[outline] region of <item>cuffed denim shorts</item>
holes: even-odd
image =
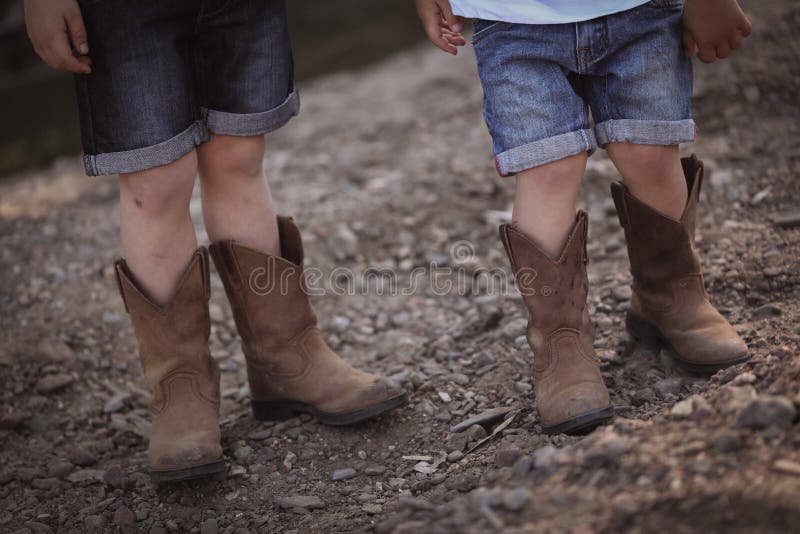
[[[473,43],[484,93],[484,114],[493,142],[497,171],[504,176],[583,152],[593,152],[597,147],[616,142],[656,145],[672,145],[695,140],[695,125],[691,117],[692,67],[682,48],[682,0],[652,0],[638,7],[592,20],[569,24],[531,25],[481,20],[474,21]]]
[[[135,172],[173,162],[210,138],[209,134],[244,136],[261,135],[281,127],[299,111],[299,98],[293,82],[293,65],[284,0],[146,0],[134,2],[119,0],[81,0],[80,5],[87,29],[92,69],[90,75],[75,75],[86,170],[88,176]]]

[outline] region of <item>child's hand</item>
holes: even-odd
[[[462,26],[459,17],[454,16],[448,0],[416,0],[417,11],[428,37],[431,42],[443,51],[456,55],[458,46],[466,45],[466,41],[461,34]]]
[[[743,41],[752,32],[752,26],[749,20],[743,13],[736,0],[685,0],[683,22],[684,26],[683,37],[684,48],[688,57],[697,53],[700,59],[707,63],[713,62],[718,58],[727,58],[732,51],[740,47]]]
[[[75,0],[25,0],[24,4],[27,32],[36,52],[50,67],[69,72],[87,74],[91,73],[91,61],[88,55],[87,36],[79,6]]]

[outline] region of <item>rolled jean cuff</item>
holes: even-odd
[[[96,154],[84,154],[83,159],[87,175],[92,176],[137,172],[173,162],[189,152],[197,146],[209,139],[208,131],[204,123],[200,121],[196,121],[179,134],[163,142],[151,146],[124,151]]]
[[[498,173],[504,177],[530,168],[539,166],[584,152],[592,153],[597,147],[597,143],[594,132],[590,129],[583,129],[551,137],[513,148],[496,155],[495,162]]]
[[[611,119],[595,125],[596,136],[599,145],[603,147],[609,143],[622,142],[650,145],[675,145],[686,142],[694,142],[696,135],[696,129],[694,121],[689,119],[674,121],[640,120],[621,119],[617,120]]]
[[[250,136],[263,135],[278,129],[284,125],[294,116],[298,114],[300,105],[299,94],[295,88],[289,95],[284,102],[272,109],[264,112],[245,114],[223,112],[206,108],[202,109],[209,130],[212,134],[238,136]]]

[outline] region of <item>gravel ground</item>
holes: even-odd
[[[651,531],[789,532],[800,524],[800,357],[798,350],[800,151],[798,4],[788,1],[749,2],[756,33],[731,60],[697,68],[695,114],[701,129],[695,150],[709,168],[698,218],[698,243],[712,300],[736,326],[755,354],[751,361],[704,379],[676,370],[667,356],[630,343],[623,330],[629,280],[625,248],[607,186],[618,177],[602,150],[592,157],[580,201],[590,214],[590,300],[603,372],[618,414],[614,424],[579,437],[542,436],[531,391],[529,353],[524,341],[525,313],[512,287],[496,224],[508,218],[513,183],[494,176],[489,141],[480,113],[481,94],[469,49],[455,59],[426,47],[401,54],[366,70],[329,76],[303,87],[304,113],[286,129],[268,138],[267,168],[282,212],[293,214],[305,232],[308,261],[327,294],[314,300],[330,344],[355,365],[402,380],[411,394],[410,404],[392,415],[354,428],[328,428],[302,417],[271,425],[250,418],[244,361],[219,279],[213,278],[211,349],[223,369],[223,444],[229,465],[227,479],[159,488],[145,474],[148,392],[138,363],[132,331],[117,294],[111,264],[119,249],[115,180],[84,178],[75,158],[0,184],[0,528],[4,532],[318,532]],[[392,269],[395,278],[369,276],[369,269]],[[191,210],[203,235],[197,198]]]

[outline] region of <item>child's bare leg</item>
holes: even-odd
[[[281,255],[276,217],[270,190],[263,170],[264,136],[243,137],[212,135],[211,140],[198,148],[199,167],[201,179],[204,220],[209,237],[213,241],[232,239],[270,255]]]
[[[560,253],[567,236],[575,221],[577,196],[586,167],[587,153],[582,153],[520,172],[516,179],[516,193],[512,217],[517,228],[530,238],[551,258],[557,257]]]
[[[139,284],[156,303],[163,304],[170,300],[191,256],[197,247],[196,235],[190,216],[189,205],[196,175],[197,156],[193,151],[175,162],[143,171],[120,175],[120,221],[122,248],[128,266],[136,278]]]
[[[678,146],[641,145],[628,143],[610,143],[605,147],[622,177],[625,184],[634,196],[655,210],[673,219],[680,219],[686,205],[688,195],[686,181],[680,161]]]

